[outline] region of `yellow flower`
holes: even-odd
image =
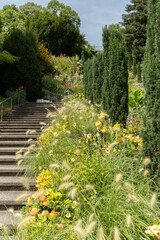
[[[31,205],[32,203],[32,198],[30,197],[28,197],[27,200],[28,205]]]
[[[95,124],[98,130],[102,125],[102,123],[98,120]]]
[[[101,129],[101,132],[104,133],[107,131],[106,125],[105,127],[104,125]]]
[[[68,212],[66,215],[66,218],[70,218],[71,216],[70,212],[69,214]]]
[[[101,111],[101,112],[102,113],[98,114],[98,118],[101,120],[104,120],[107,115],[107,114]]]
[[[92,134],[87,134],[87,139],[91,139],[92,138]]]
[[[120,131],[121,129],[120,130],[120,126],[117,122],[113,127],[113,131]]]

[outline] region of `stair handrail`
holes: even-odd
[[[1,115],[1,122],[3,121],[4,111],[4,103],[10,100],[10,107],[9,111],[10,109],[9,113],[12,112],[13,108],[13,99],[16,95],[18,97],[17,100],[17,107],[18,107],[24,103],[25,103],[26,97],[26,93],[24,89],[23,89],[19,91],[8,98],[1,102],[0,103],[1,113],[0,111]],[[20,95],[22,94],[20,93],[24,93],[21,95],[23,96],[22,100],[24,101],[20,102],[21,100]]]

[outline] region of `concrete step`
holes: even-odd
[[[24,125],[26,126],[18,125],[20,126],[16,125],[18,126],[14,125],[2,126],[0,124],[0,131],[7,130],[7,128],[9,132],[11,129],[15,129],[16,130],[17,128],[17,131],[24,130],[28,131],[26,130],[31,129],[35,129],[35,130],[39,129],[39,131],[42,126],[40,125],[35,126],[33,125]]]
[[[7,147],[19,147],[28,146],[34,144],[38,143],[36,142],[38,141],[29,141],[31,142],[25,141],[20,141],[22,140],[18,141],[0,141],[0,147],[4,147],[2,146]]]
[[[23,128],[22,130],[22,128],[18,129],[19,128],[14,129],[13,127],[13,129],[11,128],[8,130],[7,128],[4,128],[0,129],[0,134],[26,134],[26,131],[31,128],[25,128],[27,129]],[[32,130],[36,130],[36,133],[39,134],[41,133],[41,130],[37,128],[36,129],[32,128]]]
[[[23,190],[22,191],[26,190],[26,189],[23,183],[22,182],[22,177],[18,176],[0,176],[0,191],[19,191]],[[30,187],[30,190],[33,190],[35,187],[35,180],[30,178],[25,178]]]
[[[19,160],[21,160],[25,159],[26,161],[25,157],[22,156],[21,158],[17,159],[16,160],[16,155],[0,155],[0,166],[6,165],[10,166],[9,165],[15,166]],[[32,158],[32,156],[29,157]]]
[[[15,155],[17,151],[18,152],[22,147],[8,147],[10,148],[4,147],[0,147],[0,155]],[[25,147],[23,148],[23,152],[25,152],[29,149],[26,147]],[[31,150],[32,151],[34,151],[33,147]]]
[[[17,161],[16,156],[8,155],[0,155],[0,165],[4,165],[8,164],[9,165],[13,165],[17,164],[18,160]]]
[[[14,211],[13,213],[6,211],[0,211],[0,224],[6,225],[10,227],[11,226],[16,225],[14,224],[18,224],[20,218],[19,216],[21,215],[18,216],[19,213],[20,215],[20,211]]]
[[[26,170],[26,168],[21,166],[15,165],[0,165],[0,176],[17,176],[17,175],[19,176],[23,174],[24,174],[24,173]]]
[[[31,135],[33,134],[28,135],[30,134],[26,135],[27,134],[21,135],[20,134],[18,135],[13,134],[15,135],[10,135],[3,133],[2,135],[0,132],[0,141],[3,141],[1,140],[6,141],[11,140],[16,141],[14,140],[18,141],[16,140],[21,141],[22,141],[30,139],[38,139],[36,138],[40,135],[36,134],[38,135]]]
[[[6,210],[10,208],[15,209],[13,210],[17,210],[19,209],[23,206],[26,201],[28,196],[30,196],[35,192],[27,191],[0,191],[0,211],[2,210]],[[19,201],[18,198],[20,197],[21,197]]]

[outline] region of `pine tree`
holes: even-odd
[[[110,117],[113,124],[117,122],[121,123],[121,124],[125,125],[127,119],[128,111],[128,69],[127,60],[126,47],[124,37],[122,32],[118,26],[111,25],[108,30],[106,26],[103,31],[103,42],[104,46],[105,64],[105,74],[103,86],[103,106],[107,111]]]
[[[147,4],[148,0],[131,0],[131,4],[127,4],[126,6],[126,10],[127,14],[123,14],[122,16],[123,22],[121,23],[124,27],[124,31],[126,42],[127,48],[127,52],[136,58],[137,62],[142,61],[143,59],[145,49],[146,39],[146,34],[147,14]]]
[[[143,73],[145,92],[145,110],[144,121],[143,140],[144,154],[151,159],[151,175],[159,181],[160,165],[160,44],[159,46],[160,38],[160,30],[159,26],[160,20],[160,4],[159,0],[149,0],[148,9],[149,14],[148,18],[147,31],[147,40],[146,47],[144,64],[143,69]]]

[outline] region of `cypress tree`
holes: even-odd
[[[129,53],[128,56],[128,70],[131,71],[132,71],[132,63],[133,65],[132,61],[132,57]]]
[[[110,117],[113,124],[117,122],[121,123],[121,124],[125,125],[127,119],[128,111],[128,69],[127,60],[126,47],[124,37],[122,32],[117,25],[111,25],[108,30],[106,26],[103,31],[103,43],[104,47],[105,65],[105,74],[103,86],[103,106],[107,111]]]
[[[143,73],[145,92],[145,110],[144,121],[143,140],[144,154],[151,159],[151,163],[150,167],[151,171],[151,175],[158,180],[160,171],[160,44],[159,46],[160,38],[160,31],[159,27],[160,23],[160,4],[159,0],[149,0],[148,9],[149,17],[148,15],[147,35],[147,39],[145,55],[144,63],[143,68]]]
[[[137,74],[137,69],[136,58],[133,58],[133,67],[132,71],[134,76],[138,75]]]
[[[137,67],[137,79],[138,83],[141,83],[142,82],[141,73],[141,66],[140,62],[138,62]]]

